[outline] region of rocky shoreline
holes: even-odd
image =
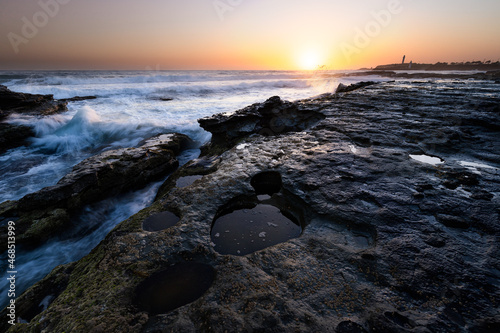
[[[500,83],[500,70],[494,70],[482,72],[475,72],[456,74],[458,73],[426,72],[419,72],[413,73],[412,71],[404,72],[397,72],[393,70],[379,69],[374,70],[366,71],[360,71],[353,73],[347,74],[347,76],[363,76],[372,75],[385,77],[390,78],[419,79],[441,79],[464,80],[472,79],[475,80],[490,80],[496,83],[496,84]]]
[[[475,61],[473,62],[451,63],[440,62],[432,64],[418,63],[404,63],[396,64],[380,65],[375,67],[374,70],[388,70],[392,71],[396,70],[415,71],[500,71],[500,61],[494,62],[489,61],[487,62]]]
[[[15,114],[19,114],[37,116],[46,116],[68,111],[67,106],[68,102],[78,101],[97,98],[94,96],[78,96],[71,98],[58,100],[53,98],[53,95],[43,95],[13,92],[3,85],[0,85],[0,155],[10,149],[30,144],[28,138],[36,136],[31,127],[23,125],[14,125],[5,122],[10,115]]]
[[[175,171],[161,188],[154,204],[118,225],[87,257],[59,267],[17,299],[17,315],[30,322],[10,327],[10,332],[100,331],[105,332],[256,332],[497,332],[500,328],[500,222],[500,112],[497,93],[485,94],[477,81],[452,90],[442,89],[439,83],[418,82],[410,86],[393,82],[342,87],[337,93],[289,103],[276,97],[229,114],[222,114],[199,120],[201,126],[213,133],[212,141],[202,149],[202,156]],[[248,210],[263,204],[279,208],[280,212],[302,228],[301,236],[243,255],[221,254],[214,249],[217,236],[211,232],[218,219],[231,211]],[[70,191],[84,198],[93,197],[92,188],[99,188],[101,175],[87,160],[57,185],[14,203],[2,204],[5,219],[31,205],[67,210],[86,199],[71,198]],[[165,212],[179,220],[159,231],[144,231],[145,221]],[[104,178],[133,180],[138,176],[103,163],[103,170],[117,170],[116,174],[102,173]],[[91,158],[94,166],[109,158],[116,163],[129,153],[125,150]],[[129,165],[136,172],[142,172],[146,143],[137,151],[139,164]],[[169,147],[167,156],[158,160],[160,165],[172,160],[176,153]],[[38,305],[51,295],[47,310]],[[165,303],[170,294],[181,303]],[[179,186],[183,177],[192,177],[187,185]],[[76,175],[82,175],[85,186],[80,186]],[[114,180],[100,189],[118,186]],[[258,241],[269,241],[265,232]],[[98,175],[88,182],[86,174]],[[199,292],[190,292],[201,284]]]
[[[6,150],[29,144],[27,139],[34,136],[34,132],[30,127],[21,125],[14,125],[6,123],[5,120],[12,114],[17,113],[41,116],[67,111],[67,101],[60,101],[54,100],[53,95],[37,95],[22,93],[11,92],[7,87],[0,85],[0,154],[4,153]]]
[[[127,148],[107,151],[89,158],[76,165],[71,172],[59,180],[57,184],[27,195],[16,201],[6,201],[0,205],[0,247],[7,248],[7,228],[6,221],[14,220],[16,224],[16,241],[18,245],[25,244],[32,247],[63,231],[68,227],[71,217],[75,215],[86,205],[122,193],[140,188],[155,180],[165,176],[176,169],[179,164],[176,157],[181,151],[191,146],[193,142],[185,135],[176,133],[158,135],[146,140],[138,148]]]

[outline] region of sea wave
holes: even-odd
[[[36,84],[17,83],[8,87],[14,91],[35,94],[52,94],[57,99],[70,98],[76,96],[96,96],[100,98],[136,96],[138,97],[153,96],[163,93],[168,93],[174,97],[186,99],[194,97],[199,97],[215,95],[219,94],[224,95],[228,93],[239,93],[243,94],[250,91],[267,90],[293,89],[302,90],[312,87],[319,81],[324,81],[317,78],[311,79],[282,79],[262,80],[232,80],[226,81],[208,80],[203,82],[199,81],[172,82],[150,81],[126,82],[107,82],[101,78],[98,82],[93,83],[87,82],[83,82],[79,84]]]
[[[76,85],[99,84],[116,84],[139,83],[191,83],[217,81],[219,82],[226,81],[265,80],[294,79],[307,79],[314,75],[309,72],[289,71],[167,71],[128,71],[106,72],[40,72],[35,74],[31,73],[0,73],[0,79],[9,80],[20,80],[18,84],[37,85]]]

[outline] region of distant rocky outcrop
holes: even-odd
[[[441,62],[432,64],[418,63],[404,63],[396,64],[380,65],[374,68],[374,70],[384,70],[382,71],[390,70],[388,71],[401,70],[436,71],[469,71],[473,70],[486,71],[500,70],[500,62],[492,62],[490,61],[486,62],[476,61],[471,62],[451,63]]]
[[[393,78],[416,79],[434,79],[465,80],[469,79],[480,80],[490,80],[494,82],[498,81],[500,78],[500,70],[483,72],[458,73],[436,72],[398,72],[387,70],[369,70],[371,71],[360,72],[362,71],[346,74],[346,76],[361,76],[374,75],[384,77]]]
[[[61,231],[69,221],[71,216],[85,205],[121,193],[143,187],[152,181],[164,176],[178,167],[177,154],[191,144],[191,140],[185,135],[175,133],[158,135],[142,142],[141,146],[137,148],[128,148],[106,151],[83,161],[74,167],[72,171],[61,179],[56,185],[45,188],[26,196],[15,202],[8,201],[0,205],[0,219],[16,221],[16,233],[18,244],[24,243],[35,244]],[[1,231],[0,244],[5,245],[7,232]],[[6,229],[3,225],[0,229]]]
[[[90,100],[97,99],[97,96],[75,96],[75,97],[63,99],[59,99],[60,102],[76,102],[86,100]]]

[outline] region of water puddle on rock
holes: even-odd
[[[170,212],[166,211],[166,212],[157,213],[150,216],[144,220],[143,225],[143,230],[153,232],[161,231],[175,225],[180,219],[174,214]]]
[[[411,158],[417,161],[428,164],[435,165],[439,165],[444,163],[445,162],[441,159],[440,158],[426,155],[409,155],[410,157]]]
[[[215,244],[214,248],[219,254],[244,255],[249,254],[300,236],[302,232],[302,227],[295,217],[291,214],[275,206],[276,203],[274,199],[268,199],[268,196],[259,196],[263,201],[251,207],[241,209],[237,209],[219,217],[215,221],[212,228],[211,235],[212,242]]]
[[[189,186],[197,180],[203,177],[202,175],[191,175],[193,176],[188,176],[180,177],[176,182],[176,187],[179,188],[183,188]]]
[[[162,271],[155,273],[138,285],[135,291],[135,298],[134,302],[140,310],[144,310],[152,314],[160,314],[167,313],[179,307],[193,302],[202,296],[211,286],[215,278],[215,271],[213,267],[202,263],[191,262],[176,264]]]
[[[282,181],[280,173],[273,171],[267,171],[255,175],[250,182],[255,191],[255,195],[235,198],[220,209],[213,223],[211,233],[211,239],[217,252],[223,255],[227,254],[243,256],[300,236],[304,225],[304,214],[302,206],[298,199],[282,188]]]

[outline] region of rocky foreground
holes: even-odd
[[[27,322],[10,327],[11,332],[380,332],[500,332],[500,191],[500,122],[499,91],[484,90],[482,82],[470,82],[449,89],[438,83],[384,83],[339,91],[347,91],[291,103],[275,97],[237,112],[200,120],[201,126],[214,133],[212,142],[204,148],[202,156],[177,170],[162,187],[154,204],[118,225],[89,255],[77,262],[60,266],[17,299],[17,315]],[[248,254],[221,254],[215,250],[220,235],[211,233],[214,222],[229,212],[242,208],[251,209],[261,202],[276,207],[304,230],[299,236]],[[170,225],[162,228],[145,228],[153,220],[170,219],[177,216]],[[193,182],[181,188],[180,179],[194,176]],[[40,304],[48,295],[51,302],[46,310]],[[261,242],[266,242],[266,233],[260,233]]]

